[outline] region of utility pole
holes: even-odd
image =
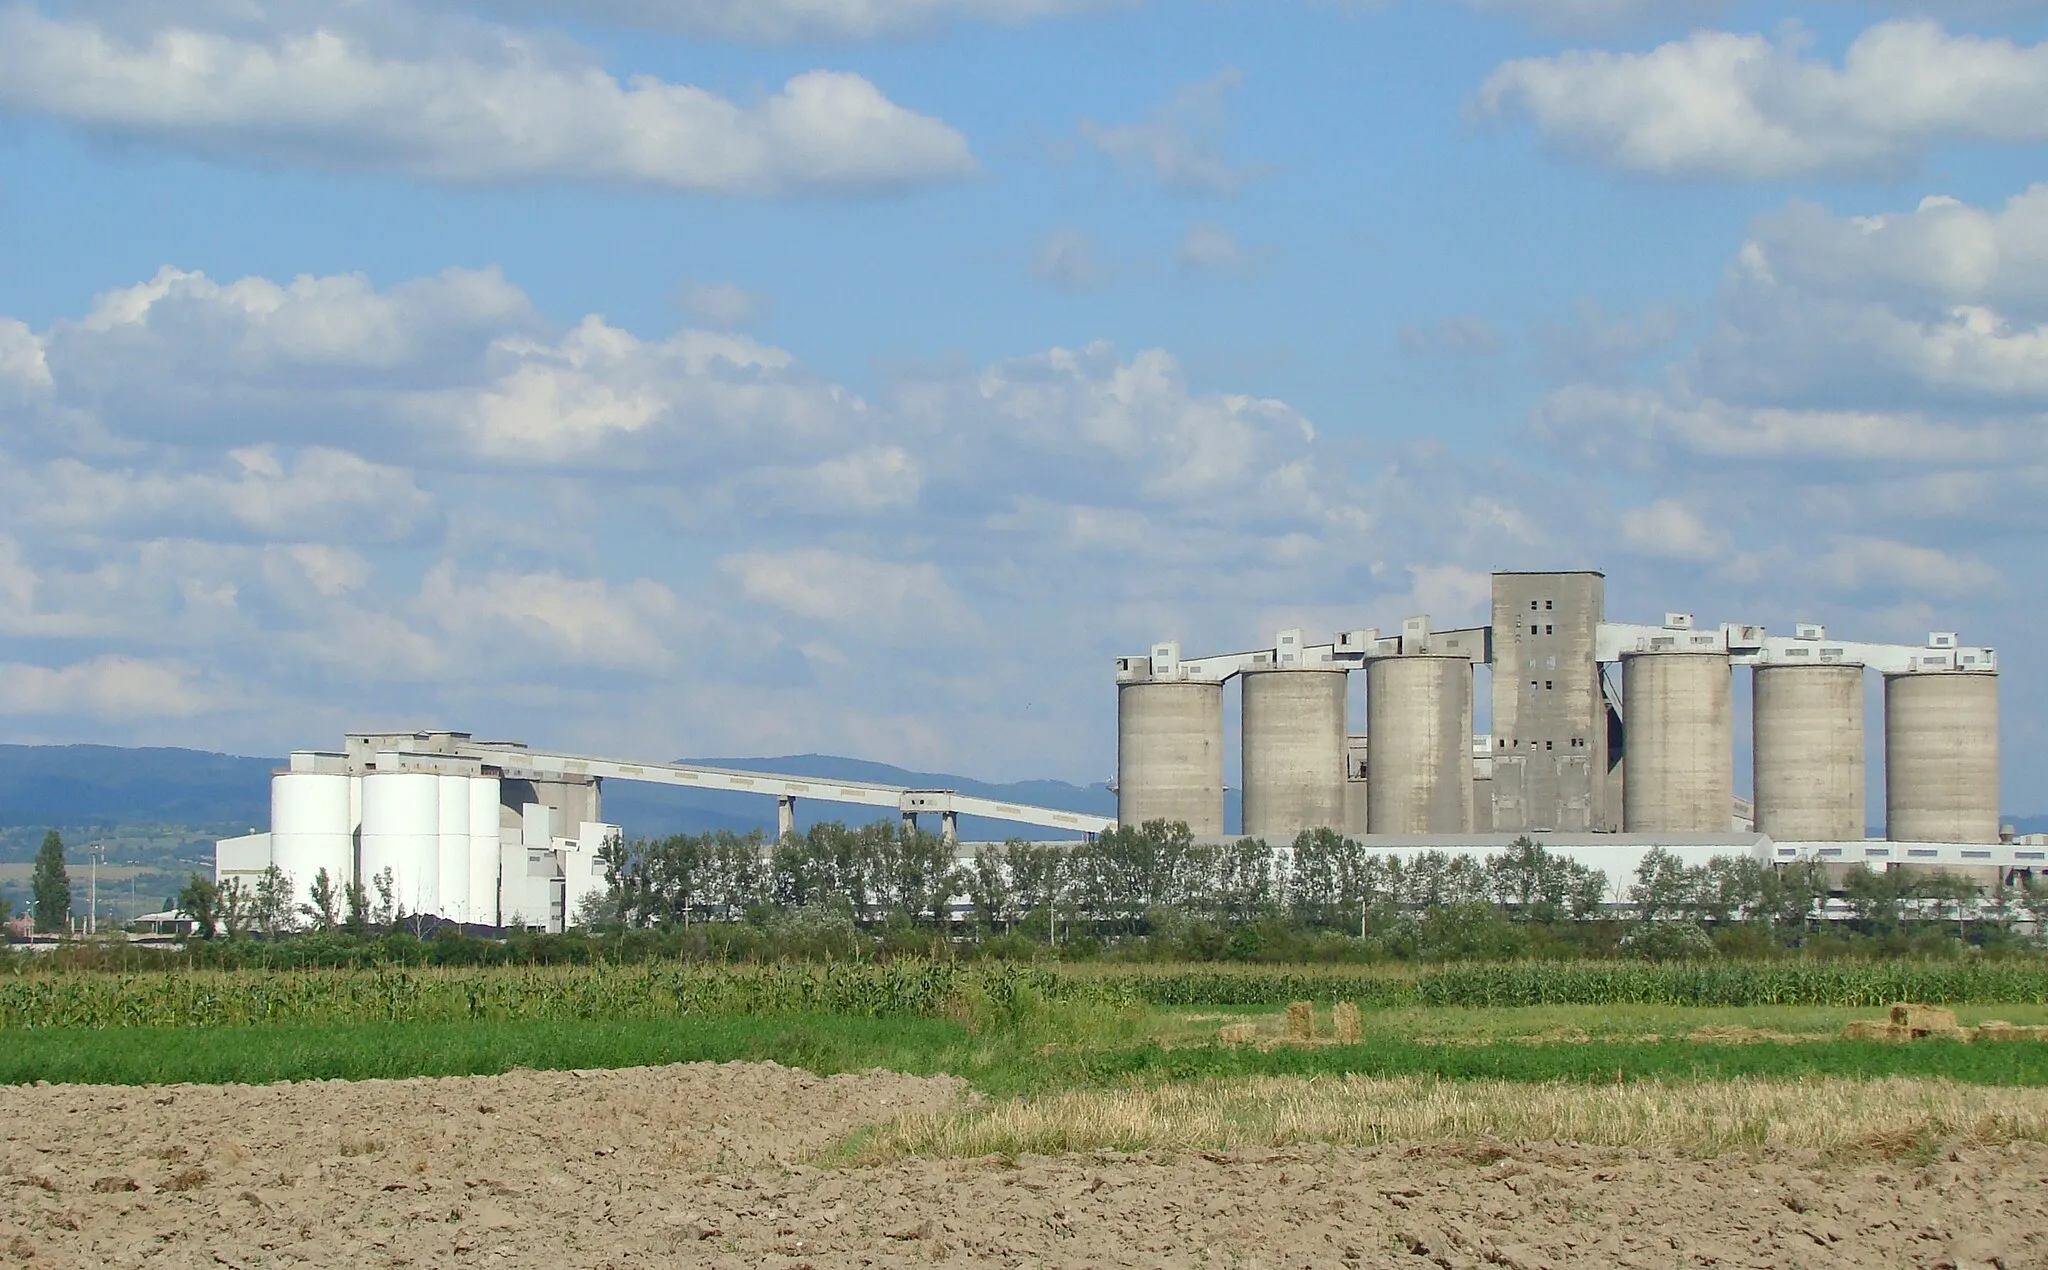
[[[87,927],[88,936],[96,935],[97,925],[97,873],[102,848],[101,844],[94,843],[88,849],[91,854],[91,874],[89,908]]]

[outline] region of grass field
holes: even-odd
[[[1675,1038],[1536,1042],[1478,1037],[1490,1024],[1465,1018],[1444,1027],[1469,1038],[1452,1044],[1373,1033],[1358,1045],[1242,1046],[1171,1039],[1172,1020],[1127,1018],[1094,1041],[1076,1042],[1067,1027],[975,1031],[958,1021],[808,1016],[582,1022],[541,1020],[434,1023],[282,1025],[212,1029],[33,1029],[8,1032],[0,1053],[0,1083],[264,1083],[283,1080],[389,1078],[491,1074],[519,1067],[550,1070],[608,1068],[702,1061],[773,1061],[826,1074],[880,1068],[915,1074],[954,1074],[997,1097],[1261,1077],[1426,1076],[1447,1079],[1608,1084],[1638,1081],[1924,1077],[1982,1086],[2048,1086],[2048,1043],[1974,1044],[1933,1040],[1906,1045],[1837,1040],[1720,1044]]]

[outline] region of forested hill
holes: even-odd
[[[92,745],[48,746],[0,745],[0,827],[153,824],[265,826],[269,813],[268,777],[281,760],[169,748],[126,748]]]

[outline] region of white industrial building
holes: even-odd
[[[465,732],[350,733],[341,751],[296,751],[271,780],[271,830],[217,843],[215,880],[252,887],[273,865],[289,878],[295,905],[310,903],[310,892],[323,869],[337,895],[359,883],[375,905],[379,877],[388,878],[395,906],[406,913],[479,927],[563,931],[585,898],[606,889],[601,849],[622,830],[601,820],[602,781],[613,779],[776,797],[781,833],[793,830],[798,799],[891,809],[913,825],[921,814],[937,816],[943,837],[957,843],[960,815],[1088,834],[1104,832],[1115,824],[1109,818],[932,790],[675,764],[631,762],[534,750],[519,742],[477,740]]]

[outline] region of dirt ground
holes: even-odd
[[[937,1162],[830,1171],[806,1162],[848,1130],[911,1110],[945,1110],[966,1096],[957,1081],[873,1074],[825,1079],[771,1065],[730,1065],[462,1079],[237,1087],[0,1087],[0,1263],[35,1267],[740,1266],[1459,1266],[1794,1267],[1799,1266],[2048,1267],[2048,1146],[1968,1150],[1927,1162],[1831,1164],[1795,1154],[1697,1163],[1666,1155],[1543,1144],[1448,1145],[1172,1158],[1102,1156]]]

